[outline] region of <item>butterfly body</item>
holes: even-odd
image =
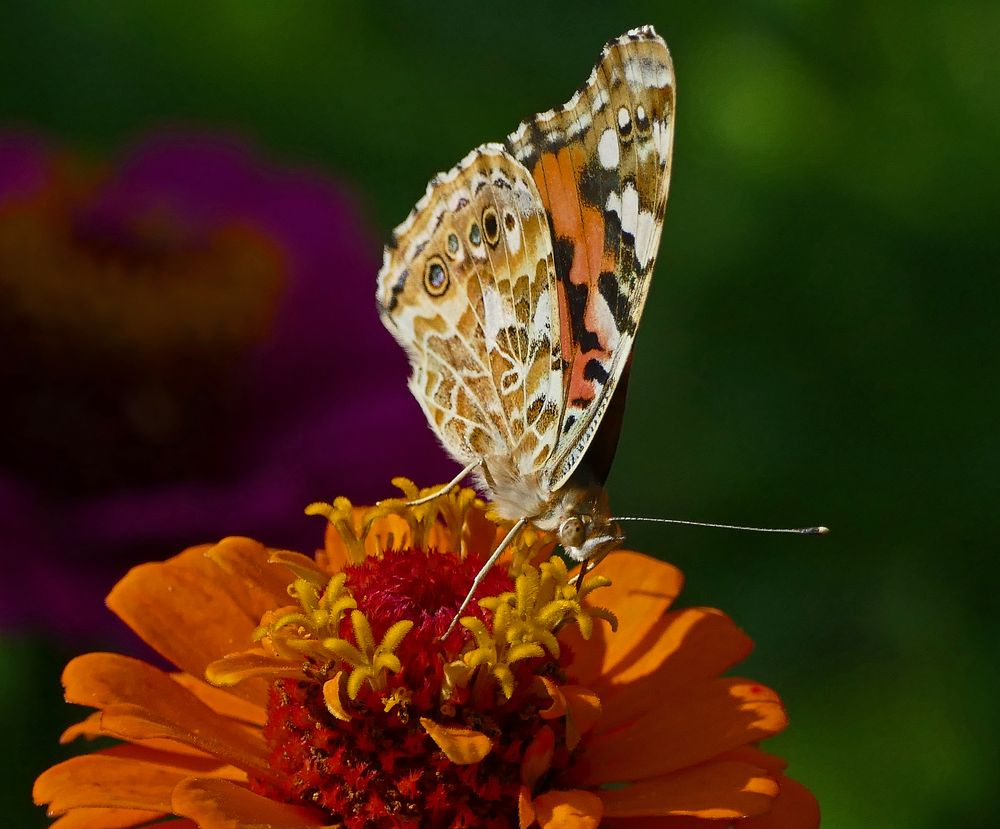
[[[502,518],[555,532],[569,555],[579,561],[597,558],[622,539],[611,517],[602,474],[583,462],[613,401],[621,399],[631,348],[647,293],[665,209],[672,145],[674,102],[673,69],[666,46],[649,26],[609,42],[589,79],[565,105],[526,120],[502,143],[480,145],[449,171],[434,177],[408,218],[395,230],[378,277],[377,300],[382,320],[407,352],[412,371],[408,385],[448,454],[475,474]]]

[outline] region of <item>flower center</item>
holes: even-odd
[[[358,599],[360,609],[366,614],[377,638],[394,623],[402,619],[411,620],[415,625],[404,644],[404,649],[413,640],[421,640],[421,647],[441,636],[447,628],[483,563],[477,555],[469,554],[464,559],[453,553],[441,553],[410,548],[400,551],[390,551],[381,558],[367,558],[360,564],[346,566],[347,586]],[[494,595],[511,589],[514,581],[500,568],[491,568],[476,593],[476,597]],[[470,615],[486,618],[483,612],[473,600],[469,608]],[[436,650],[444,652],[443,646],[436,646]],[[463,637],[449,638],[450,643]]]
[[[459,627],[444,641],[440,639],[483,561],[478,556],[407,549],[345,567],[347,588],[357,601],[357,609],[366,615],[375,642],[403,619],[414,624],[395,651],[402,668],[387,675],[381,688],[366,684],[346,706],[350,719],[333,717],[324,699],[323,682],[330,674],[331,666],[315,665],[317,681],[282,679],[272,685],[265,734],[270,746],[274,778],[250,780],[254,790],[276,799],[318,806],[351,829],[375,829],[379,827],[508,827],[516,825],[524,754],[541,728],[548,727],[555,733],[552,773],[568,765],[563,720],[543,720],[538,713],[549,703],[532,678],[539,675],[558,675],[558,662],[549,656],[524,660],[516,665],[518,680],[513,695],[507,699],[490,676],[470,671],[457,684],[448,669],[462,664],[458,654],[469,642],[469,632]],[[457,763],[447,757],[421,721],[426,718],[443,727],[474,729],[492,739],[492,750],[478,762]],[[514,583],[502,567],[491,570],[477,594],[496,595],[512,589]],[[468,614],[487,622],[488,616],[474,601]],[[342,636],[348,637],[347,619],[341,622]]]
[[[6,396],[0,420],[0,462],[51,491],[77,493],[182,478],[194,469],[224,475],[227,460],[221,451],[237,405],[233,366],[267,335],[284,278],[282,258],[273,240],[253,228],[234,223],[192,231],[164,207],[147,215],[98,220],[89,213],[101,190],[60,181],[35,197],[0,206],[0,350],[14,356],[0,373]]]

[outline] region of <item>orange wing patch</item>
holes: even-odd
[[[558,274],[557,284],[562,352],[569,368],[564,377],[564,399],[584,408],[599,392],[594,380],[585,376],[585,367],[594,358],[603,364],[610,359],[607,332],[603,331],[593,299],[598,295],[598,280],[601,272],[615,270],[615,254],[605,249],[605,221],[603,211],[583,198],[579,185],[588,156],[578,143],[561,147],[557,153],[547,152],[540,155],[532,174],[549,215],[554,239],[557,243],[570,246],[570,266],[567,272]],[[584,298],[582,315],[571,311],[568,290],[573,290]],[[596,336],[596,341],[583,342],[583,332],[590,332]]]

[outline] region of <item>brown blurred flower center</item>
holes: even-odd
[[[0,464],[51,491],[77,494],[179,478],[196,470],[200,477],[224,474],[228,461],[225,437],[237,414],[235,363],[268,334],[283,279],[283,260],[273,241],[251,226],[233,223],[196,232],[166,208],[151,210],[108,228],[88,221],[77,196],[50,190],[25,203],[7,205],[0,213],[0,378],[5,402],[0,409]]]

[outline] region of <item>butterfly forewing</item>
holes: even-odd
[[[570,553],[582,561],[618,540],[600,486],[613,450],[616,415],[606,422],[586,484],[574,475],[613,400],[620,410],[624,393],[614,396],[626,367],[649,284],[664,212],[671,150],[674,98],[673,72],[666,46],[650,27],[633,31],[607,45],[588,81],[565,105],[525,121],[503,144],[482,145],[449,172],[434,178],[409,218],[396,229],[378,278],[378,302],[383,321],[408,353],[412,370],[409,386],[448,452],[465,466],[476,466],[500,516],[555,531],[567,516],[586,515],[589,529],[581,542],[570,532]]]
[[[507,139],[507,147],[531,173],[547,213],[556,269],[557,304],[560,311],[560,342],[564,363],[560,433],[548,465],[553,489],[566,483],[590,445],[625,367],[646,298],[658,246],[666,202],[672,146],[674,106],[674,75],[667,47],[650,27],[635,30],[608,44],[586,84],[563,106],[528,119]]]
[[[497,456],[512,458],[521,474],[533,473],[547,464],[558,436],[562,391],[558,312],[554,305],[555,271],[546,215],[532,177],[501,145],[483,145],[450,171],[434,179],[410,217],[397,229],[380,271],[377,296],[383,321],[408,353],[412,369],[410,388],[448,452],[462,464]]]

